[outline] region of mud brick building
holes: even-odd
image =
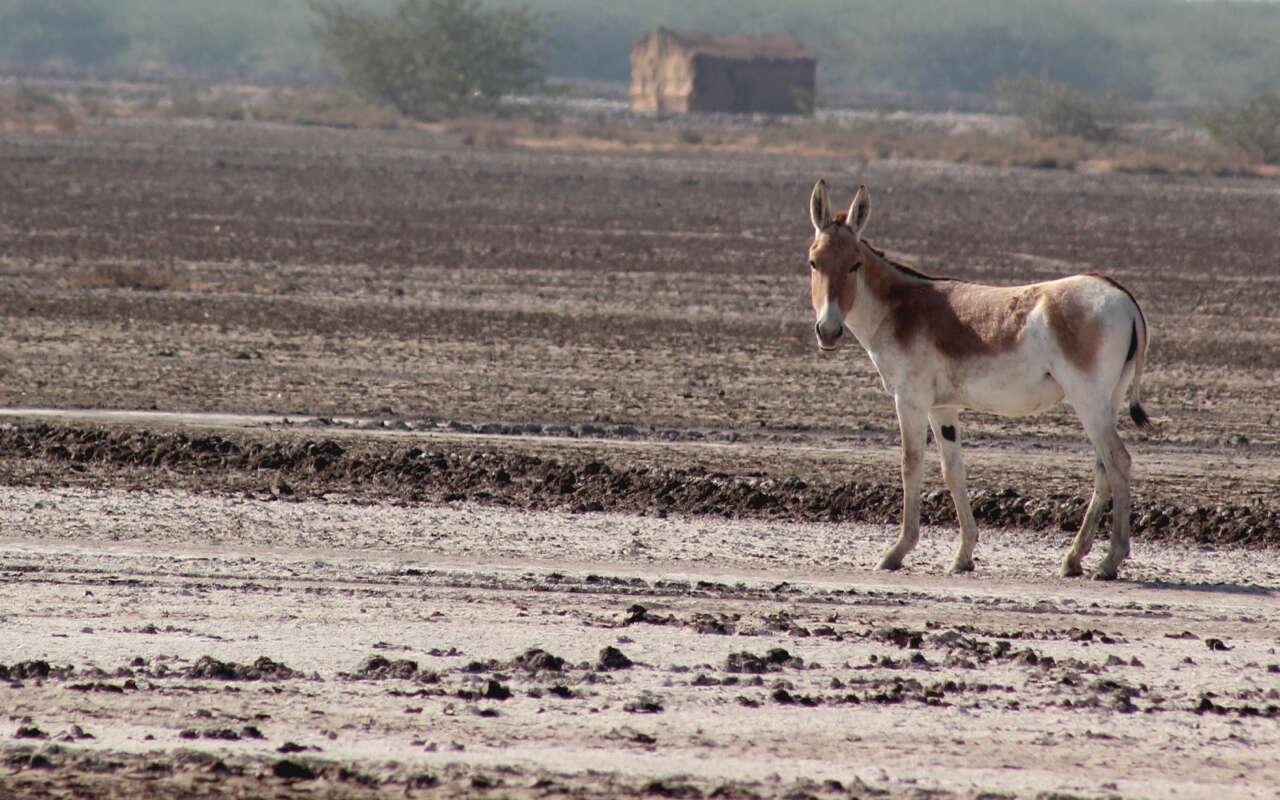
[[[810,113],[813,106],[817,59],[791,34],[715,36],[658,27],[642,37],[632,50],[631,107],[636,110],[660,112],[710,111],[715,112],[792,114]]]

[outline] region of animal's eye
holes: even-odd
[[[855,261],[850,268],[850,273],[857,271],[861,265],[861,261]]]
[[[816,264],[812,259],[809,263],[809,267],[810,266],[812,270],[816,270],[817,268]]]

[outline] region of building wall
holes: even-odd
[[[724,111],[736,113],[771,113],[780,114],[805,113],[811,110],[814,91],[815,67],[811,60],[799,59],[783,61],[759,59],[745,60],[727,59],[698,55],[692,59],[693,91],[688,103],[688,111]]]
[[[658,35],[651,35],[639,42],[632,54],[632,72],[631,107],[636,110],[658,112],[687,112],[691,110],[689,103],[693,93],[693,76],[688,53],[666,37]]]
[[[640,40],[632,52],[631,106],[634,110],[673,113],[696,111],[751,113],[806,113],[811,110],[815,87],[816,62],[811,58],[772,59],[768,58],[728,58],[703,52],[691,52],[660,31],[655,31]]]

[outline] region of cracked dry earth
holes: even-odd
[[[1275,181],[1054,171],[714,152],[659,154],[473,148],[433,130],[353,131],[241,123],[112,121],[66,133],[5,133],[0,153],[0,727],[0,798],[380,797],[1273,798],[1280,787],[1280,422],[1275,413],[1280,327],[1275,236],[1280,190]],[[928,531],[901,574],[872,570],[898,515],[893,411],[863,353],[816,354],[804,286],[808,191],[821,175],[838,191],[872,187],[871,239],[925,270],[1002,284],[1098,269],[1119,277],[1142,300],[1154,334],[1143,399],[1159,425],[1151,434],[1121,428],[1135,455],[1135,551],[1114,585],[1059,578],[1056,569],[1084,505],[1091,459],[1069,408],[1021,421],[966,414],[962,430],[982,536],[975,575],[945,575],[956,535],[935,467],[926,477]]]

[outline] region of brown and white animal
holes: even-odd
[[[857,191],[847,212],[833,213],[824,180],[817,181],[809,204],[814,233],[809,255],[816,338],[823,351],[836,349],[846,327],[867,351],[896,407],[902,442],[903,515],[900,538],[884,555],[879,568],[897,570],[919,538],[922,454],[929,425],[939,446],[943,476],[957,511],[961,536],[952,571],[972,571],[977,529],[968,498],[957,425],[960,411],[971,408],[1008,416],[1040,413],[1064,399],[1074,407],[1096,452],[1094,491],[1079,532],[1062,563],[1063,576],[1082,575],[1081,560],[1090,550],[1108,499],[1114,504],[1110,548],[1094,577],[1113,580],[1129,551],[1131,505],[1129,487],[1131,459],[1117,432],[1116,416],[1127,389],[1133,388],[1128,413],[1139,427],[1150,424],[1140,402],[1140,384],[1149,338],[1145,318],[1134,297],[1115,280],[1093,272],[1024,286],[998,287],[929,276],[891,260],[861,237],[869,215],[869,195],[864,185]]]

